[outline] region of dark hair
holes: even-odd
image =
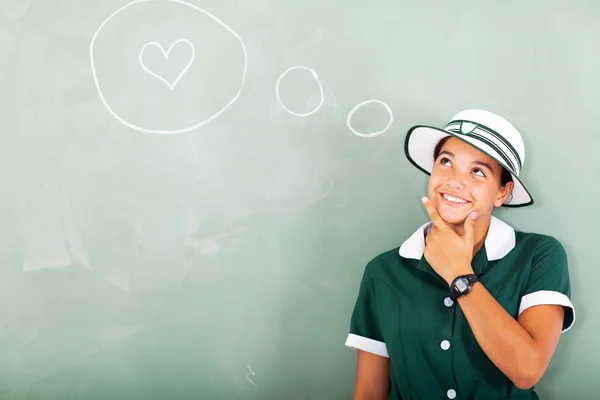
[[[501,165],[500,164],[501,172],[501,186],[504,187],[508,182],[512,182],[513,181],[512,176],[508,170]],[[434,159],[434,163],[436,159],[437,159],[442,148],[445,143],[451,136],[446,136],[439,141],[435,147],[433,155]]]

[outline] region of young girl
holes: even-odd
[[[525,153],[523,140],[514,126],[499,116],[483,110],[466,110],[455,115],[443,129],[426,126],[415,126],[406,134],[405,153],[412,164],[429,175],[428,196],[421,199],[431,221],[418,228],[401,246],[376,256],[365,268],[345,345],[358,349],[356,382],[353,399],[425,399],[538,399],[534,387],[547,368],[562,333],[571,328],[575,320],[566,253],[561,243],[551,236],[518,231],[492,215],[494,207],[519,207],[533,204],[533,200],[518,177],[523,165]]]

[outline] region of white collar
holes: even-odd
[[[500,259],[506,255],[515,247],[516,241],[516,236],[513,228],[498,218],[491,216],[490,224],[485,241],[485,248],[488,260],[489,261]],[[429,221],[416,230],[401,246],[399,250],[399,255],[405,258],[421,259],[423,254],[425,243],[424,237],[425,231],[429,232],[433,222]]]

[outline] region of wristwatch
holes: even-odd
[[[476,274],[469,274],[465,275],[462,275],[455,278],[450,286],[450,295],[451,299],[455,301],[459,298],[465,295],[470,292],[474,284],[479,281],[479,280]]]

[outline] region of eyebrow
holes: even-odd
[[[491,173],[494,173],[494,170],[490,164],[483,161],[477,160],[476,159],[473,163],[487,168]],[[447,150],[442,150],[439,154],[439,155],[446,154],[452,157],[456,156],[451,152]]]

